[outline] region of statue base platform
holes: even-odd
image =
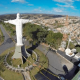
[[[22,46],[17,46],[16,44],[15,48],[15,52],[13,56],[12,55],[12,59],[16,59],[21,58],[21,59],[29,57],[31,55],[25,50],[25,46],[24,45]]]

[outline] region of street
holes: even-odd
[[[3,33],[4,37],[4,42],[3,42],[1,46],[0,44],[0,54],[6,50],[10,48],[15,46],[15,44],[14,43],[5,30],[2,26],[1,24],[0,27]]]

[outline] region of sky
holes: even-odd
[[[75,16],[79,16],[80,18],[80,0],[0,0],[0,15],[3,14],[8,14],[19,13],[17,12],[22,13],[40,13],[49,14],[64,15]]]

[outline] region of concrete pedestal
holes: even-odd
[[[24,45],[22,46],[17,46],[16,44],[15,48],[15,52],[13,56],[11,57],[14,59],[16,59],[21,58],[22,60],[22,56],[26,58],[30,56],[30,54],[25,50],[25,46]]]

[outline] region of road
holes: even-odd
[[[0,54],[6,50],[14,46],[15,46],[14,43],[5,30],[2,26],[1,24],[0,27],[3,33],[4,37],[4,42],[3,42],[1,46],[0,44]]]
[[[73,68],[73,64],[68,61],[60,56],[53,50],[49,50],[45,47],[41,45],[37,47],[39,48],[38,49],[44,53],[47,57],[49,61],[49,65],[48,69],[54,73],[57,74],[65,74],[65,70],[64,72],[63,67],[65,64],[68,68],[68,70],[69,70]]]

